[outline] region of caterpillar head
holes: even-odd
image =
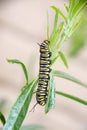
[[[48,48],[48,47],[50,43],[50,41],[46,40],[42,42],[40,46],[42,47],[40,48]]]

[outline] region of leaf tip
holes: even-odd
[[[11,60],[7,58],[6,59],[6,60],[9,64],[11,61]]]

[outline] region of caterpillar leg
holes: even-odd
[[[35,107],[36,107],[38,103],[36,103],[29,112],[33,112],[32,111],[34,112],[35,111]]]

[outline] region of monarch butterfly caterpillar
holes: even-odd
[[[38,87],[36,92],[36,96],[37,104],[39,104],[43,106],[46,104],[48,93],[48,89],[50,77],[50,73],[51,71],[50,66],[51,62],[50,57],[51,59],[52,52],[49,51],[49,47],[50,41],[46,40],[42,42],[40,46],[40,63],[39,74]]]

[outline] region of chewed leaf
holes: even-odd
[[[78,102],[82,104],[87,105],[87,101],[80,98],[76,96],[71,95],[63,92],[57,91],[56,90],[56,94],[63,96],[70,99]]]
[[[6,121],[4,116],[3,113],[0,112],[0,119],[3,125],[4,125]]]
[[[20,127],[25,117],[28,110],[29,105],[31,101],[34,90],[35,87],[37,83],[37,79],[34,80],[29,84],[25,86],[25,87],[18,98],[11,110],[10,114],[4,127],[3,130],[19,130]]]
[[[50,75],[50,80],[48,93],[47,102],[45,108],[45,113],[48,113],[50,109],[54,108],[55,104],[55,86],[54,79],[51,73]]]
[[[86,84],[73,76],[71,76],[71,75],[61,71],[55,70],[57,71],[52,71],[53,76],[55,76],[63,78],[69,80],[78,84],[85,87],[86,88],[87,88],[87,84]]]
[[[61,51],[58,52],[61,59],[66,67],[67,69],[68,67],[68,63],[66,58],[64,54],[62,53],[64,52],[59,52]]]
[[[28,73],[26,68],[24,64],[25,63],[23,63],[20,61],[16,59],[7,59],[8,62],[13,64],[17,64],[21,65],[22,68],[26,79],[26,84],[28,84]]]

